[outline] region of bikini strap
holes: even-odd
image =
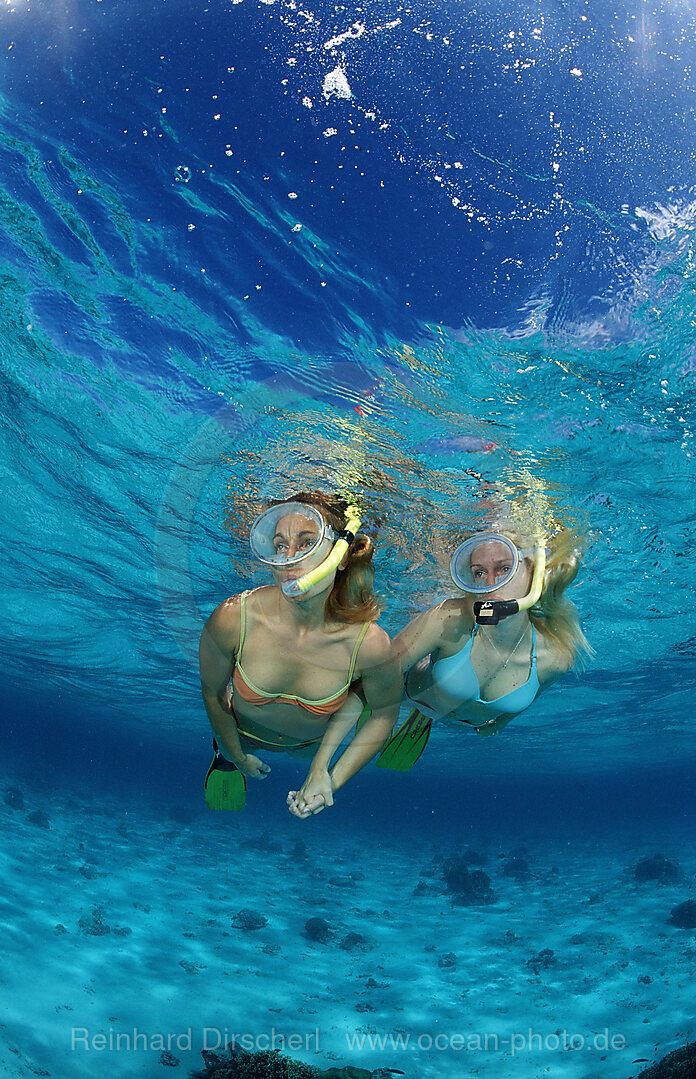
[[[240,594],[240,636],[236,660],[238,666],[241,661],[242,651],[244,643],[246,631],[246,600],[250,590],[246,590]]]
[[[354,670],[356,664],[358,652],[361,644],[365,636],[367,631],[372,623],[370,622],[364,623],[358,636],[354,647],[346,683],[349,687],[352,682]]]

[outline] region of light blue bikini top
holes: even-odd
[[[541,688],[537,673],[536,638],[534,626],[532,626],[531,667],[528,680],[522,685],[494,700],[482,700],[480,693],[480,684],[471,660],[471,650],[478,628],[475,624],[470,638],[461,650],[454,655],[439,659],[432,664],[432,677],[437,686],[450,697],[463,703],[471,701],[483,706],[494,716],[505,714],[517,714],[531,705]]]

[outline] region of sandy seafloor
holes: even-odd
[[[570,1079],[623,1079],[642,1070],[638,1057],[654,1061],[696,1034],[696,933],[669,925],[670,908],[693,895],[696,854],[689,836],[640,825],[583,839],[525,835],[524,850],[532,875],[518,881],[503,872],[515,839],[499,836],[476,844],[477,824],[469,823],[470,846],[485,855],[497,902],[486,906],[456,907],[442,887],[442,862],[467,848],[451,831],[430,837],[427,826],[412,836],[377,815],[373,830],[343,828],[344,819],[300,823],[283,814],[260,821],[253,804],[240,814],[193,813],[143,800],[129,805],[108,793],[98,801],[88,788],[67,790],[45,773],[31,781],[8,771],[1,777],[3,966],[0,984],[0,1066],[3,1075],[65,1077],[186,1075],[201,1064],[200,1049],[234,1033],[302,1035],[310,1048],[295,1055],[324,1067],[344,1063],[400,1069],[407,1077],[561,1075]],[[458,1033],[468,1049],[349,1049],[345,1035],[398,1034],[445,1040]],[[685,876],[677,884],[637,884],[631,874],[637,860],[658,851],[678,861]],[[337,933],[333,944],[311,943],[303,933],[307,919],[323,916]],[[233,917],[244,907],[267,915],[266,926],[246,932],[233,927]],[[119,1051],[90,1044],[95,1035],[122,1039]],[[545,948],[554,952],[551,966],[527,964]],[[355,950],[340,946],[351,932],[366,938]],[[563,1049],[565,1043],[582,1035],[588,1047]],[[171,1054],[162,1056],[162,1039],[169,1037]],[[626,1047],[605,1048],[608,1036]]]

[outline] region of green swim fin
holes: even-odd
[[[429,737],[432,725],[432,720],[420,713],[417,709],[413,709],[401,725],[391,736],[384,746],[375,763],[379,767],[404,772],[408,771],[417,762],[425,748]]]
[[[229,810],[238,811],[244,809],[246,798],[246,780],[244,774],[237,769],[235,765],[228,761],[220,754],[216,753],[206,775],[204,788],[206,805],[210,810]]]

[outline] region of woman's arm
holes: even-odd
[[[220,699],[226,688],[233,670],[239,643],[241,623],[240,614],[240,597],[236,595],[226,600],[215,609],[205,624],[199,646],[199,659],[202,695],[209,721],[222,754],[248,776],[263,778],[270,768],[252,754],[246,754],[241,745],[235,717],[222,707]]]
[[[304,818],[333,804],[333,792],[341,787],[379,751],[391,732],[396,722],[402,693],[402,676],[400,666],[388,635],[374,623],[368,631],[361,646],[356,671],[361,676],[363,696],[371,712],[333,768],[329,771],[332,757],[358,719],[362,709],[362,701],[355,693],[351,693],[345,705],[330,719],[327,730],[311,763],[308,776],[299,792],[291,792],[287,803],[294,815]]]
[[[245,755],[240,742],[235,719],[221,706],[220,699],[228,683],[234,667],[236,653],[239,644],[240,626],[239,596],[235,596],[226,600],[217,607],[206,621],[199,644],[199,661],[202,695],[207,715],[219,746],[224,756],[235,764],[240,764]]]
[[[362,689],[365,700],[370,709],[369,717],[356,733],[344,752],[330,771],[333,790],[338,790],[367,763],[371,760],[382,747],[391,733],[398,719],[399,707],[403,693],[403,676],[398,656],[387,634],[378,625],[373,625],[366,637],[361,652],[359,667],[362,678]]]
[[[446,600],[419,615],[394,638],[393,647],[404,671],[409,670],[414,664],[440,647],[444,639],[451,637],[457,639],[463,632],[461,605],[458,601]]]
[[[309,775],[324,775],[328,778],[328,772],[331,760],[361,716],[364,707],[362,697],[352,691],[344,704],[329,720],[326,732],[311,762]],[[329,796],[334,786],[330,785]],[[332,804],[331,800],[326,804]]]

